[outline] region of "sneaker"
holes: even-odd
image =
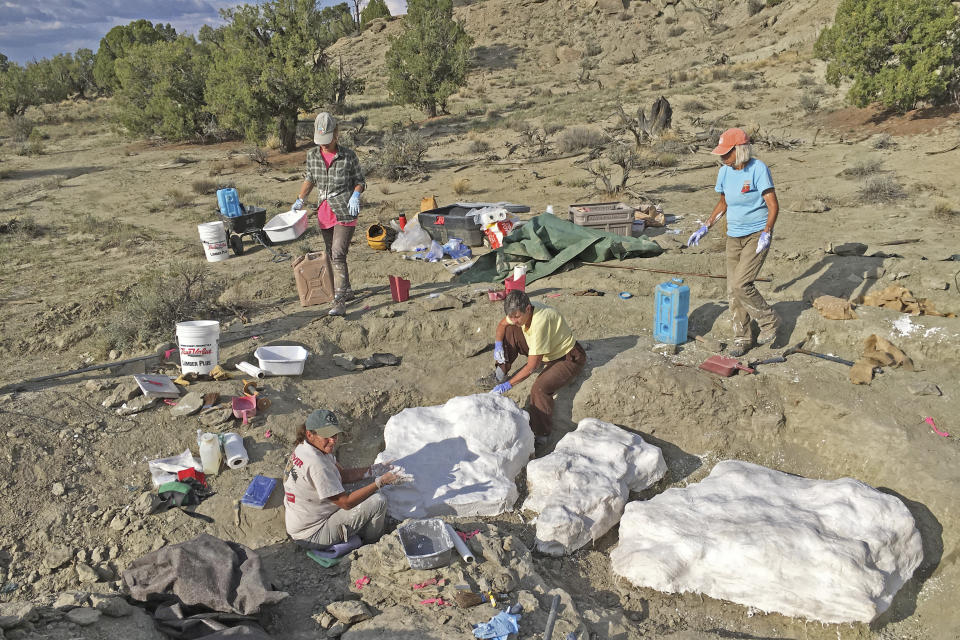
[[[750,343],[735,343],[732,347],[728,353],[729,356],[735,358],[739,358],[745,355],[750,349]]]
[[[328,313],[329,316],[345,316],[346,310],[346,306],[345,302],[342,298],[338,298],[334,300],[333,304],[329,310]]]

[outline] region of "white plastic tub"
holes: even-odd
[[[264,225],[263,229],[271,241],[276,243],[294,240],[304,233],[308,225],[308,212],[305,208],[300,210],[291,210],[280,214],[272,218]]]
[[[300,346],[266,346],[257,348],[254,354],[259,362],[259,368],[269,375],[301,375],[308,355],[308,350]]]

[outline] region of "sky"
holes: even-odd
[[[80,48],[88,48],[96,52],[100,40],[112,27],[143,19],[156,23],[171,24],[178,33],[196,34],[202,25],[216,26],[220,24],[219,9],[244,4],[235,0],[57,0],[0,0],[0,51],[12,61],[22,64],[37,59],[50,58],[60,53],[73,53]],[[405,12],[406,0],[386,0],[393,16]],[[325,6],[337,4],[335,0],[321,0],[320,5]]]

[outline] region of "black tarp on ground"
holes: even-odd
[[[663,250],[659,245],[645,237],[633,238],[583,227],[545,212],[533,218],[524,225],[516,229],[505,239],[502,247],[479,258],[471,268],[459,274],[455,281],[462,283],[475,283],[501,281],[509,275],[512,268],[511,263],[526,263],[528,270],[526,276],[526,284],[554,273],[566,264],[574,260],[595,263],[616,259],[658,256]]]

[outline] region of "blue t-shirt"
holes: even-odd
[[[752,157],[740,171],[724,164],[719,171],[715,190],[725,196],[727,207],[727,235],[731,237],[742,237],[764,230],[768,215],[768,208],[761,192],[774,187],[769,168],[760,160]]]

